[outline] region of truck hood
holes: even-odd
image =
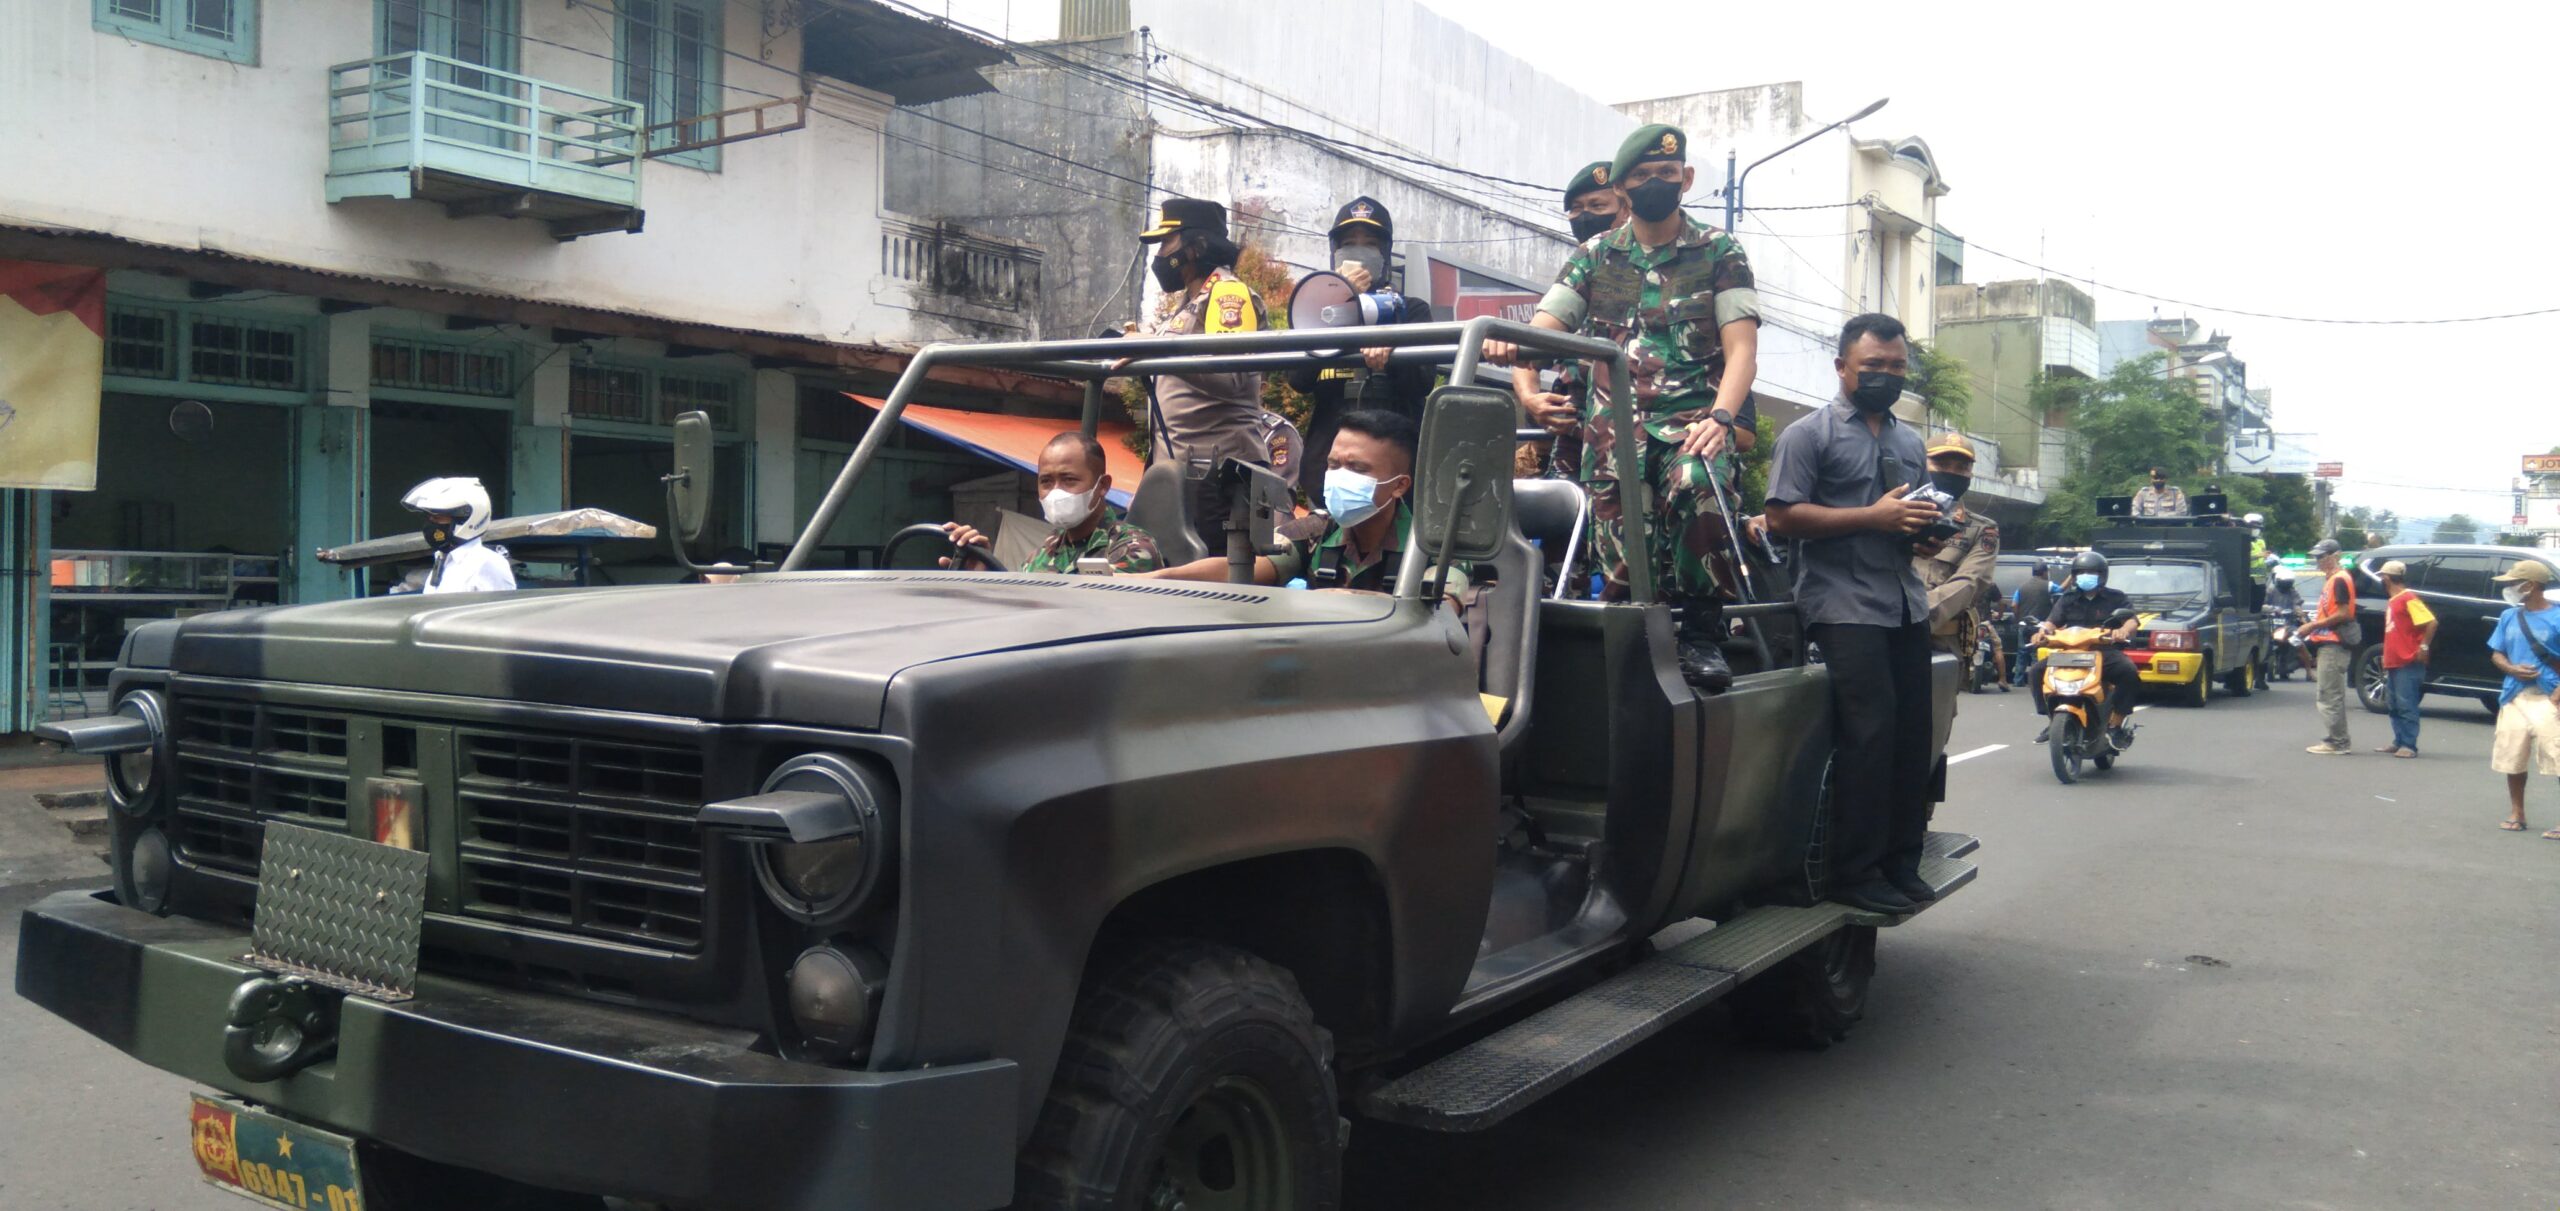
[[[737,583],[390,597],[197,616],[178,629],[169,664],[179,674],[554,704],[720,721],[766,721],[877,729],[889,683],[904,669],[975,654],[1152,634],[1375,621],[1394,610],[1394,599],[1368,594],[1313,593],[1248,586],[1175,584],[1119,578],[882,572],[781,574],[751,577]]]

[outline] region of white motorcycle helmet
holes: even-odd
[[[478,479],[470,477],[438,477],[424,481],[412,488],[401,501],[404,508],[423,515],[445,515],[453,519],[449,525],[437,524],[431,516],[423,531],[430,547],[439,551],[450,550],[453,546],[479,538],[488,529],[492,508],[488,492]]]
[[[2262,513],[2251,512],[2245,515],[2243,519],[2244,523],[2250,527],[2255,528],[2263,526],[2264,520]]]

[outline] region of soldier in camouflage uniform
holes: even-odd
[[[1999,550],[1999,530],[1994,522],[1959,505],[1950,519],[1960,527],[1956,535],[1939,542],[1922,542],[1914,546],[1914,568],[1929,602],[1929,642],[1932,650],[1955,655],[1961,667],[1970,668],[1976,652],[1977,629],[1987,623],[1989,607],[1999,592],[1992,581]],[[1926,450],[1932,482],[1953,493],[1959,482],[1968,487],[1975,461],[1975,454],[1965,437],[1951,433],[1936,438]]]
[[[1611,167],[1612,184],[1633,213],[1627,225],[1590,239],[1578,248],[1540,304],[1534,324],[1610,340],[1628,352],[1641,445],[1629,465],[1645,477],[1654,498],[1649,523],[1663,595],[1681,608],[1682,671],[1703,688],[1720,689],[1731,681],[1720,648],[1722,602],[1737,599],[1741,581],[1716,482],[1731,490],[1737,455],[1753,445],[1756,410],[1751,400],[1759,309],[1748,260],[1732,237],[1682,213],[1679,200],[1694,181],[1683,132],[1660,123],[1641,128],[1624,143]],[[1606,412],[1613,404],[1596,391],[1584,431],[1584,481],[1593,487],[1595,556],[1608,574],[1608,598],[1621,601],[1627,594],[1624,529],[1615,485],[1622,467]],[[1515,352],[1506,344],[1488,342],[1487,355],[1508,360]],[[1606,368],[1594,365],[1595,387]]]
[[[1059,433],[1044,448],[1037,468],[1043,515],[1056,528],[1022,570],[1077,575],[1081,559],[1106,559],[1116,574],[1148,573],[1164,565],[1155,539],[1114,512],[1107,501],[1111,483],[1104,449],[1098,441],[1075,431]],[[943,527],[955,547],[992,546],[983,534],[964,523],[952,522]],[[977,566],[975,560],[961,555],[962,566]],[[945,557],[942,566],[955,566],[953,557]]]
[[[1531,423],[1555,432],[1545,472],[1548,477],[1584,483],[1583,431],[1588,375],[1587,368],[1575,362],[1559,368],[1552,391],[1543,390],[1536,365],[1519,365],[1513,375],[1515,394]],[[1563,191],[1564,209],[1577,245],[1624,225],[1629,213],[1622,197],[1609,187],[1611,162],[1606,160],[1590,163],[1575,173]]]

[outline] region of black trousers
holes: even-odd
[[[1894,627],[1845,624],[1814,624],[1807,636],[1821,647],[1831,679],[1834,717],[1833,814],[1829,845],[1834,886],[1862,883],[1888,869],[1916,871],[1930,813],[1934,760],[1929,644],[1925,622]]]
[[[2108,690],[2111,714],[2126,715],[2139,699],[2141,684],[2139,670],[2122,651],[2107,648],[2102,652],[2101,677]],[[2047,660],[2036,660],[2027,677],[2036,712],[2041,716],[2050,713],[2042,689]]]

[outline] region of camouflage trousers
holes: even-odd
[[[1741,580],[1734,563],[1733,536],[1704,459],[1680,454],[1678,443],[1647,435],[1640,429],[1643,471],[1652,499],[1648,522],[1658,595],[1668,598],[1739,600]],[[1622,602],[1631,596],[1623,506],[1616,477],[1614,452],[1586,437],[1584,484],[1592,501],[1592,530],[1589,541],[1594,566],[1607,578],[1601,599]],[[1734,457],[1720,454],[1714,472],[1729,494],[1733,490]]]

